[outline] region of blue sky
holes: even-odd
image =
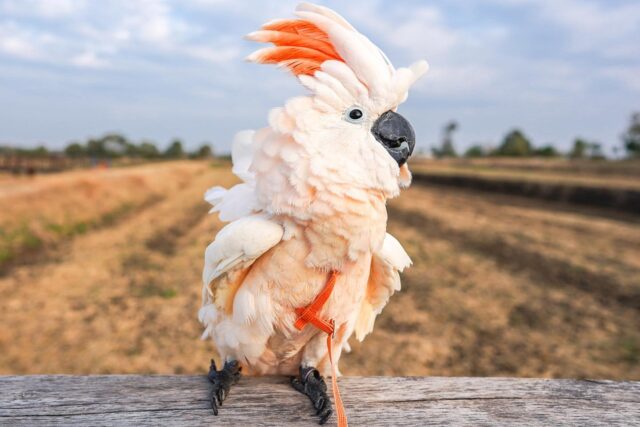
[[[297,1],[253,1],[207,0],[167,1],[0,0],[0,142],[27,146],[43,143],[57,149],[70,141],[117,130],[136,140],[149,138],[165,145],[173,137],[181,137],[190,148],[208,140],[219,152],[226,151],[235,131],[266,126],[267,110],[304,91],[291,76],[274,67],[247,63],[242,60],[258,46],[241,38],[272,18],[290,17]],[[404,66],[425,57],[432,69],[416,86],[400,110],[415,125],[419,146],[425,149],[438,142],[442,125],[453,118],[461,125],[455,139],[460,150],[474,143],[497,144],[508,130],[518,126],[538,145],[549,143],[566,150],[575,136],[598,140],[611,151],[634,110],[640,110],[640,2],[611,0],[502,0],[388,1],[327,1],[319,2],[336,10],[383,49],[396,66]]]

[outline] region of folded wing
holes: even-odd
[[[278,244],[282,240],[283,232],[282,226],[262,215],[253,215],[233,221],[220,230],[215,239],[206,249],[203,275],[202,306],[199,313],[200,320],[206,328],[203,337],[211,336],[221,314],[239,324],[245,324],[267,315],[269,311],[260,305],[269,304],[268,300],[261,302],[261,296],[248,291],[244,292],[240,289],[244,280],[252,265],[259,257]]]

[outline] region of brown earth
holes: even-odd
[[[448,188],[413,187],[390,204],[390,231],[403,243],[415,263],[403,276],[403,291],[395,295],[379,319],[373,334],[342,358],[341,369],[347,375],[490,375],[640,379],[640,219],[510,196],[490,195]],[[5,236],[25,228],[42,242],[6,263],[0,277],[0,373],[204,373],[214,347],[198,339],[201,329],[195,316],[200,302],[200,276],[203,250],[221,225],[202,200],[203,189],[215,184],[229,185],[234,179],[226,169],[196,162],[175,162],[101,172],[81,171],[16,182],[7,177],[0,182],[0,225]],[[82,221],[88,224],[79,231],[62,233],[37,224],[53,223],[68,228]],[[37,190],[38,198],[10,195],[10,187]],[[77,195],[78,181],[96,184],[96,189]],[[7,205],[20,210],[20,221],[4,212]]]

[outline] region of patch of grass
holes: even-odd
[[[10,230],[0,228],[0,265],[15,259],[25,252],[42,249],[45,244],[44,240],[30,229],[26,223],[17,228]],[[60,240],[69,239],[79,235],[82,235],[98,227],[112,225],[123,216],[132,211],[135,205],[131,203],[124,203],[115,209],[102,215],[96,220],[85,220],[67,223],[50,223],[44,224],[44,228],[55,235],[55,240]]]
[[[163,289],[160,294],[161,297],[167,299],[173,298],[173,297],[177,296],[177,291],[176,291],[173,289]]]
[[[146,270],[161,269],[161,266],[156,263],[152,261],[148,254],[145,253],[135,252],[124,257],[121,262],[121,266],[124,271],[139,270]]]
[[[14,253],[10,249],[5,247],[6,248],[0,248],[0,265],[13,259],[14,257]]]
[[[98,221],[100,225],[113,225],[118,219],[132,211],[135,206],[131,203],[124,203],[117,208],[102,215]]]
[[[26,225],[22,225],[19,229],[16,230],[10,238],[18,247],[23,247],[29,250],[38,249],[43,243],[42,239],[32,232]]]
[[[627,337],[621,340],[620,344],[622,355],[622,360],[629,363],[634,364],[640,363],[640,343],[638,340],[631,337]]]
[[[52,223],[46,225],[47,230],[51,231],[56,234],[60,236],[65,238],[72,237],[78,235],[85,234],[91,228],[95,225],[92,222],[80,221],[75,223],[67,224],[62,224]]]
[[[217,157],[211,161],[210,162],[210,167],[215,169],[226,168],[230,166],[231,166],[231,157],[230,155],[227,155],[223,156]]]
[[[55,233],[58,234],[64,235],[66,230],[66,228],[64,225],[55,223],[50,223],[45,226],[46,229]]]
[[[135,280],[131,282],[132,289],[132,293],[134,296],[142,298],[159,297],[166,299],[170,299],[177,296],[177,290],[170,288],[165,288],[163,285],[151,280],[148,280],[141,284],[137,284]]]
[[[513,327],[520,327],[524,326],[530,328],[539,329],[545,326],[544,316],[536,309],[529,304],[519,304],[512,308],[508,316],[509,325]]]
[[[184,217],[168,228],[159,230],[153,235],[146,240],[145,245],[149,250],[157,252],[167,256],[174,255],[177,242],[185,233],[206,215],[208,211],[208,207],[202,203],[198,203],[188,210],[188,214]]]
[[[9,232],[4,231],[0,236],[0,265],[7,263],[14,260],[21,253],[40,249],[44,244],[43,240],[28,228],[26,224],[24,224],[16,229]]]

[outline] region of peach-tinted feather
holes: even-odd
[[[281,46],[279,47],[265,48],[260,50],[256,55],[256,59],[263,63],[278,63],[291,60],[304,60],[313,61],[321,63],[327,60],[334,59],[329,56],[319,51],[305,47],[287,46]]]
[[[263,30],[250,34],[249,38],[256,41],[273,43],[275,47],[260,50],[249,57],[252,61],[260,63],[275,63],[286,67],[295,75],[312,75],[319,70],[322,63],[328,60],[336,60],[344,62],[333,46],[327,34],[310,22],[302,20],[279,20],[264,24]]]
[[[334,59],[341,59],[331,44],[324,40],[287,32],[266,30],[264,31],[260,31],[250,34],[249,38],[252,40],[265,43],[270,42],[277,46],[296,46],[314,49],[327,55]]]

